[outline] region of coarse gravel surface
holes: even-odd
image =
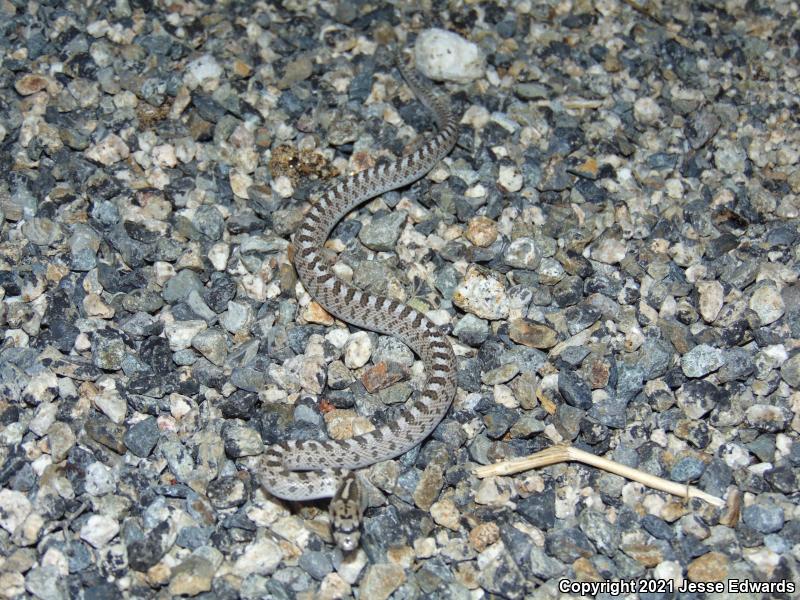
[[[639,598],[794,598],[800,584],[800,25],[798,2],[757,0],[372,2],[0,1],[0,598],[73,599],[489,599],[558,598],[560,581],[660,580]],[[421,309],[450,334],[459,362],[458,391],[448,416],[416,450],[365,470],[371,485],[360,551],[345,557],[332,544],[326,502],[284,503],[259,486],[258,459],[266,446],[284,439],[343,439],[388,422],[420,386],[425,374],[414,353],[393,338],[351,328],[312,303],[290,264],[291,237],[315,193],[337,178],[410,151],[435,125],[393,67],[393,45],[410,48],[419,68],[462,116],[457,148],[421,182],[379,196],[341,221],[328,242],[338,276]],[[563,464],[506,477],[476,478],[471,468],[530,454],[564,442],[646,472],[699,488],[728,502],[724,508],[678,498],[580,464]],[[717,593],[671,592],[684,584],[727,582]],[[731,581],[772,582],[773,591],[734,592]]]

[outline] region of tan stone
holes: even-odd
[[[728,557],[722,553],[713,551],[695,559],[688,565],[687,574],[689,580],[695,582],[709,582],[722,581],[727,577],[729,561]]]
[[[470,543],[475,550],[481,552],[491,545],[497,542],[500,538],[500,530],[496,523],[492,522],[486,522],[478,525],[471,530],[469,534]]]
[[[460,513],[454,502],[450,498],[446,498],[438,502],[435,502],[430,508],[431,515],[437,524],[452,530],[457,531],[460,527]]]
[[[386,600],[401,585],[405,582],[406,577],[403,568],[398,565],[388,563],[371,565],[367,570],[359,586],[359,597],[368,598],[371,600]]]
[[[498,234],[497,227],[494,221],[484,216],[479,216],[471,219],[468,224],[465,236],[473,245],[480,247],[487,247],[496,241]]]
[[[516,319],[510,322],[509,331],[509,335],[513,341],[524,345],[530,347],[541,349],[545,349],[553,347],[558,342],[558,335],[556,331],[546,326],[522,319]]]

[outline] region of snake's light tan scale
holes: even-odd
[[[296,270],[307,292],[331,314],[353,325],[399,338],[419,356],[426,368],[426,382],[417,399],[413,400],[395,420],[371,432],[345,440],[329,441],[290,441],[270,446],[263,455],[261,481],[273,495],[290,500],[307,500],[334,496],[341,483],[350,471],[398,456],[414,447],[430,434],[449,409],[456,387],[456,363],[451,344],[435,324],[420,312],[393,299],[365,292],[336,277],[321,250],[330,232],[340,219],[359,204],[382,193],[412,183],[430,171],[454,146],[457,135],[457,124],[450,108],[449,99],[436,94],[398,61],[398,66],[406,81],[420,100],[433,112],[439,131],[412,153],[387,164],[381,164],[343,179],[323,193],[317,202],[310,207],[294,238]]]

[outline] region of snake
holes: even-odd
[[[397,55],[394,62],[413,93],[432,112],[438,131],[427,136],[413,152],[388,162],[383,162],[340,179],[324,191],[306,212],[295,233],[293,244],[295,269],[305,289],[314,300],[333,316],[352,325],[398,338],[415,352],[425,366],[425,382],[416,397],[412,397],[392,420],[374,430],[347,439],[327,440],[288,440],[268,446],[263,453],[260,469],[260,481],[271,495],[285,500],[298,501],[332,498],[329,508],[332,537],[338,547],[349,552],[359,546],[361,522],[365,508],[365,491],[356,471],[378,462],[391,459],[412,449],[422,442],[440,422],[451,405],[456,388],[457,365],[453,349],[445,333],[422,312],[392,298],[365,291],[334,275],[332,261],[323,252],[323,245],[337,223],[358,205],[385,192],[411,184],[426,174],[451,151],[457,140],[457,123],[449,98],[434,91]]]

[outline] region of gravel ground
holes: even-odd
[[[800,583],[800,283],[800,98],[800,30],[796,1],[428,2],[425,10],[368,2],[196,3],[0,1],[0,556],[0,598],[275,598],[556,598],[560,582],[653,581],[644,598],[787,598],[795,595],[780,582]],[[265,445],[290,438],[345,438],[387,421],[421,384],[422,364],[393,338],[350,329],[309,301],[288,260],[290,238],[313,194],[341,173],[357,171],[414,147],[434,122],[402,83],[386,43],[414,46],[418,64],[463,114],[458,148],[424,180],[368,203],[337,226],[329,243],[341,277],[414,304],[450,332],[460,364],[458,393],[448,417],[419,449],[367,470],[372,486],[361,550],[345,557],[332,546],[325,502],[290,504],[274,500],[259,486],[256,465]],[[561,441],[727,499],[727,508],[678,499],[592,468],[571,464],[479,481],[471,467],[526,455]],[[735,593],[734,581],[776,583],[774,592]],[[714,593],[670,592],[672,586],[726,582]]]

